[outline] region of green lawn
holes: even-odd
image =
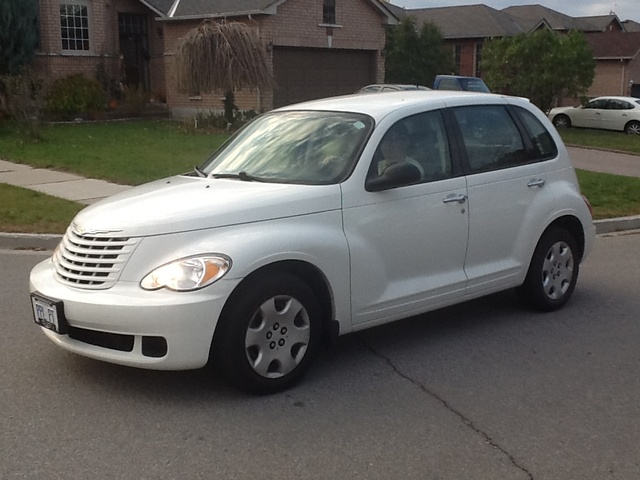
[[[105,123],[60,124],[43,127],[43,141],[36,143],[23,143],[6,124],[0,126],[0,158],[37,167],[50,168],[123,184],[137,185],[152,180],[187,171],[199,164],[229,136],[225,133],[195,133],[185,130],[181,124],[165,121],[128,121]],[[73,217],[83,206],[76,203],[58,199],[32,191],[0,184],[0,231],[15,232],[63,233]],[[583,171],[577,171],[582,191],[593,205],[596,219],[640,214],[640,179]],[[560,132],[566,143],[640,153],[640,137],[620,133],[569,129]]]
[[[53,197],[34,191],[0,183],[0,231],[15,233],[63,233],[73,218],[84,206],[78,203]]]
[[[594,219],[610,218],[640,214],[640,178],[620,176],[581,170],[577,170],[578,177],[582,193],[586,196],[592,205]]]
[[[575,128],[567,128],[558,130],[565,143],[573,145],[599,148],[609,150],[621,151],[640,154],[640,135],[627,135],[622,132],[616,132],[597,130],[591,130]]]
[[[227,134],[194,134],[185,131],[181,124],[167,121],[124,121],[103,123],[58,124],[42,127],[43,140],[36,143],[24,143],[13,133],[8,124],[0,127],[0,158],[37,167],[75,173],[92,178],[108,180],[116,183],[135,185],[190,170],[199,164],[227,138]]]

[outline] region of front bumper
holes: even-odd
[[[35,266],[30,275],[30,290],[63,302],[65,316],[70,327],[71,335],[61,335],[42,327],[44,334],[61,348],[80,355],[112,363],[142,368],[162,370],[179,370],[199,368],[205,365],[208,360],[211,343],[217,322],[225,302],[239,281],[223,279],[206,288],[193,292],[173,292],[168,290],[144,291],[137,283],[121,282],[106,290],[86,290],[68,287],[56,280],[53,264],[49,259]],[[167,349],[148,349],[150,339],[165,339]],[[96,338],[113,338],[126,341],[116,341],[117,348],[110,347],[108,342],[93,340]]]

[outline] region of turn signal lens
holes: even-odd
[[[221,278],[227,273],[231,266],[231,260],[225,256],[217,255],[201,255],[177,260],[159,267],[154,270],[144,277],[140,284],[143,289],[150,290],[156,290],[162,288],[167,288],[176,291],[189,291],[203,288],[213,283]]]

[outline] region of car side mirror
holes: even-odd
[[[364,188],[368,191],[373,192],[391,189],[418,183],[421,178],[421,174],[418,168],[413,164],[405,162],[398,162],[387,167],[380,176],[374,176],[366,180]]]

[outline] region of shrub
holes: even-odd
[[[23,142],[35,142],[41,140],[41,136],[39,119],[41,104],[41,88],[39,80],[32,70],[24,67],[19,74],[11,75],[0,75],[0,117],[5,116],[12,120],[18,134]]]
[[[74,74],[59,79],[53,82],[46,97],[47,109],[50,113],[67,118],[75,114],[85,114],[105,109],[106,97],[105,92],[99,82],[88,78],[82,74]]]

